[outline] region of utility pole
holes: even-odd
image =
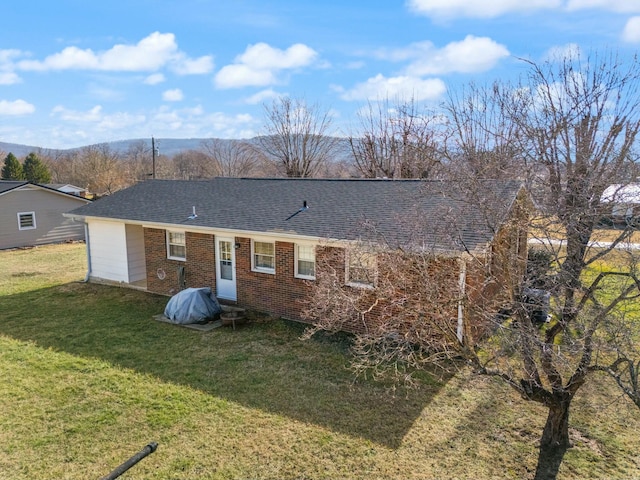
[[[156,153],[155,140],[153,136],[152,137],[152,179],[156,179]]]

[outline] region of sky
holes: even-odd
[[[348,135],[356,124],[358,112],[370,101],[388,98],[412,98],[432,107],[466,84],[516,79],[527,71],[525,59],[539,63],[564,52],[614,51],[626,58],[640,49],[640,0],[149,0],[21,0],[3,7],[0,46],[0,141],[49,148],[70,148],[97,143],[139,138],[250,138],[264,131],[265,107],[282,95],[297,98],[330,113],[335,135]]]

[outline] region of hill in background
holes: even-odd
[[[190,138],[186,139],[166,138],[155,138],[155,145],[160,155],[171,157],[179,153],[190,150],[200,150],[203,142],[212,138]],[[0,153],[4,152],[4,156],[10,152],[19,158],[24,157],[32,152],[41,153],[51,157],[55,157],[61,154],[84,148],[90,145],[68,149],[53,149],[12,143],[0,142]],[[111,149],[119,153],[125,153],[142,142],[150,151],[151,147],[151,138],[137,139],[133,139],[105,142]],[[347,139],[341,139],[336,160],[344,160],[350,155],[350,149]],[[255,143],[257,139],[254,138],[250,139],[214,139],[223,142],[238,142],[242,141],[250,143]]]
[[[203,138],[177,139],[165,138],[165,139],[155,139],[156,147],[162,155],[172,156],[178,153],[189,150],[196,150],[200,148],[203,141],[208,139]],[[10,152],[19,157],[23,157],[32,152],[44,152],[50,154],[58,154],[78,150],[85,147],[80,147],[68,149],[52,149],[12,143],[0,142],[0,150],[6,154]],[[113,150],[121,153],[125,153],[133,146],[142,142],[151,149],[151,138],[146,139],[132,139],[109,142],[104,142]],[[233,142],[238,140],[227,140]]]

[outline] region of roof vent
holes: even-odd
[[[308,209],[307,200],[303,201],[303,207],[288,217],[286,220],[288,220],[300,213]]]
[[[188,218],[189,220],[193,220],[193,219],[197,218],[196,209],[194,205],[192,208],[192,213]]]

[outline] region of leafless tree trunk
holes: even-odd
[[[264,132],[257,140],[260,147],[266,156],[277,165],[283,174],[288,177],[313,177],[322,165],[332,159],[339,139],[331,136],[332,120],[328,112],[322,111],[318,105],[308,105],[303,99],[292,99],[288,97],[281,97],[265,107],[266,118]]]
[[[439,137],[440,129],[433,125],[436,121],[435,115],[420,111],[416,100],[401,101],[391,104],[388,99],[374,104],[368,103],[366,112],[360,114],[357,132],[348,138],[355,166],[365,178],[429,178],[440,163],[441,157]]]

